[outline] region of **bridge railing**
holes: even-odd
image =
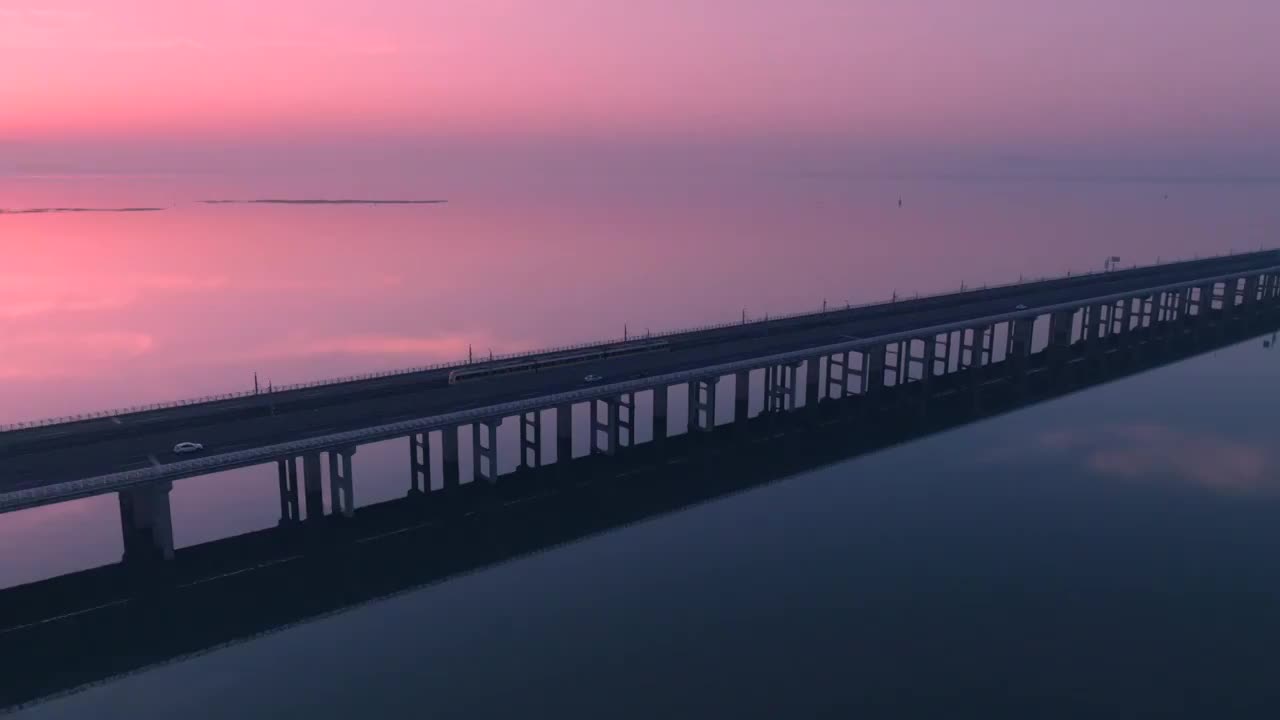
[[[265,395],[463,367],[474,364],[526,358],[535,356],[614,345],[654,338],[663,338],[712,330],[808,317],[818,317],[827,313],[889,304],[902,300],[928,299],[954,294],[953,289],[931,293],[895,296],[889,299],[857,303],[846,302],[843,306],[826,304],[820,309],[777,314],[766,314],[754,318],[673,329],[636,335],[508,353],[492,354],[478,360],[460,360],[282,385],[272,385],[266,390],[248,390],[139,405],[0,425],[0,432],[5,432],[129,415],[213,402],[232,400]],[[1089,271],[1081,273],[1067,273],[1061,276],[1021,277],[1014,282],[967,287],[962,283],[959,291],[1008,288],[1027,283],[1103,274],[1108,271]],[[1225,253],[1214,257],[1224,257],[1231,253]]]

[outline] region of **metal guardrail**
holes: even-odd
[[[392,370],[331,378],[272,387],[268,392],[241,391],[69,415],[8,424],[0,424],[0,433],[98,419],[107,418],[201,404],[356,382],[464,367],[471,365],[607,346],[654,338],[664,338],[693,333],[807,317],[819,317],[827,313],[892,304],[899,301],[936,298],[956,293],[950,291],[890,298],[892,299],[823,307],[819,310],[808,310],[772,315],[768,314],[749,320],[718,323],[662,331],[631,337],[608,339],[518,352],[493,355],[480,361],[458,360]],[[1009,288],[1029,283],[1110,274],[1104,270],[1051,277],[1021,278],[1017,281],[967,289],[973,291]],[[1160,263],[1141,267],[1146,268],[1190,260]],[[1205,260],[1230,254],[1195,259]],[[967,291],[962,283],[960,292]]]
[[[285,457],[396,438],[411,434],[505,417],[566,404],[601,399],[658,387],[717,377],[769,365],[781,364],[964,329],[1067,310],[1077,310],[1087,306],[1263,274],[1280,273],[1280,265],[1096,297],[960,321],[705,367],[466,410],[234,452],[0,494],[0,513],[123,489],[135,485],[162,480],[171,480],[265,463]]]

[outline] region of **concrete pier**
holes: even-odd
[[[542,463],[542,443],[541,438],[542,432],[541,411],[533,411],[519,415],[520,427],[520,456],[519,469],[526,470],[541,467]]]
[[[1138,307],[1138,327],[1143,328],[1151,328],[1157,322],[1158,312],[1158,293],[1141,298]]]
[[[886,346],[881,345],[863,352],[864,369],[862,390],[867,396],[875,397],[885,387]]]
[[[900,382],[906,383],[918,380],[923,381],[927,380],[927,374],[932,348],[932,338],[919,338],[906,341],[903,344],[904,355],[903,374]]]
[[[927,377],[932,377],[938,375],[944,375],[950,372],[950,364],[952,341],[952,332],[946,332],[939,335],[932,336],[931,349],[929,353],[929,360],[927,370]]]
[[[304,504],[307,521],[315,521],[321,519],[324,515],[322,466],[319,452],[312,452],[303,456]]]
[[[336,450],[328,450],[330,490],[330,514],[350,518],[354,511],[352,457],[356,452],[356,447],[352,446]]]
[[[780,412],[793,410],[797,405],[799,389],[797,382],[797,364],[788,363],[781,365],[772,365],[766,368],[765,409],[769,412]]]
[[[1245,277],[1242,301],[1242,308],[1251,309],[1257,303],[1259,291],[1259,278],[1255,276]]]
[[[461,483],[461,476],[459,460],[459,438],[460,426],[444,427],[441,432],[442,489],[457,488]]]
[[[669,386],[658,386],[653,389],[652,437],[654,441],[660,442],[668,436],[668,408]]]
[[[982,366],[990,362],[992,347],[994,336],[991,326],[977,326],[961,330],[960,369],[968,369]]]
[[[500,420],[484,420],[472,424],[473,472],[473,478],[477,481],[485,481],[491,485],[498,482],[497,447],[497,429],[501,422]]]
[[[1009,333],[1008,358],[1011,371],[1016,374],[1025,373],[1031,352],[1034,327],[1034,318],[1019,318],[1011,322],[1012,327]]]
[[[805,364],[805,388],[804,403],[807,408],[812,408],[816,406],[818,402],[820,378],[820,357],[814,357],[807,360]]]
[[[618,405],[617,436],[618,447],[630,447],[636,445],[635,434],[635,402],[633,393],[624,393],[617,398]]]
[[[410,494],[422,494],[431,492],[430,471],[430,433],[415,433],[410,436],[410,455],[411,483]]]
[[[618,449],[620,429],[619,421],[620,405],[617,397],[592,400],[590,406],[591,447],[590,452],[594,454],[614,455]]]
[[[720,378],[715,378],[696,380],[689,384],[688,427],[690,433],[711,431],[715,425],[716,391]]]
[[[1074,330],[1075,311],[1059,311],[1050,314],[1048,345],[1055,348],[1065,348],[1071,344]]]
[[[849,380],[849,369],[850,353],[836,353],[827,357],[826,368],[826,386],[825,397],[829,400],[835,400],[844,398],[850,393]]]
[[[1085,339],[1096,351],[1105,332],[1106,326],[1106,304],[1096,304],[1087,307],[1085,311],[1086,315],[1085,326]]]
[[[173,559],[174,547],[170,502],[171,482],[159,482],[131,488],[118,492],[118,498],[124,550],[123,562],[132,563]]]
[[[749,416],[750,378],[750,372],[745,369],[736,373],[734,377],[735,388],[733,420],[735,423],[745,421]]]
[[[281,510],[279,524],[283,525],[296,523],[301,521],[300,496],[298,482],[297,457],[290,457],[277,461]]]
[[[884,364],[886,372],[883,384],[887,386],[897,386],[904,383],[903,377],[905,361],[905,353],[902,341],[886,344],[885,349],[885,359]],[[892,383],[888,382],[890,372],[892,376]]]
[[[572,442],[573,432],[572,416],[573,404],[567,403],[556,406],[555,410],[556,426],[556,463],[564,462],[572,458],[573,446]]]

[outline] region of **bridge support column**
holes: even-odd
[[[1130,299],[1127,298],[1115,301],[1115,305],[1111,310],[1111,334],[1115,334],[1115,336],[1122,336],[1129,331],[1129,321]],[[1171,303],[1175,296],[1169,295],[1170,307],[1170,319],[1174,310]],[[1120,341],[1124,341],[1123,336]]]
[[[520,469],[528,470],[542,466],[541,437],[542,424],[541,419],[541,411],[536,410],[531,412],[522,413],[519,417],[520,423]]]
[[[940,335],[932,336],[931,349],[928,354],[929,360],[926,372],[927,377],[944,376],[950,372],[951,341],[952,333],[949,331]]]
[[[1106,325],[1107,306],[1103,304],[1097,304],[1086,307],[1086,338],[1092,349],[1096,350],[1102,339]]]
[[[1011,322],[1009,338],[1009,354],[1010,366],[1015,374],[1021,375],[1025,373],[1031,352],[1032,340],[1035,318],[1017,318]]]
[[[848,393],[849,353],[843,352],[828,356],[826,366],[827,370],[825,398],[829,400],[836,400],[843,399]]]
[[[618,422],[617,443],[619,447],[631,447],[635,445],[635,405],[633,393],[624,393],[617,398],[618,410]]]
[[[1258,300],[1259,286],[1259,277],[1255,275],[1245,278],[1242,305],[1251,310]]]
[[[590,421],[591,431],[591,450],[592,454],[601,453],[611,456],[615,454],[618,447],[619,433],[619,403],[617,398],[591,399]],[[604,404],[604,421],[599,420],[600,404]],[[603,442],[601,438],[602,431],[604,435]]]
[[[1160,300],[1160,314],[1163,318],[1157,337],[1163,342],[1171,342],[1176,336],[1181,314],[1180,301],[1181,296],[1179,292],[1163,292],[1159,294]]]
[[[884,386],[887,349],[885,345],[877,345],[862,352],[863,356],[862,360],[864,371],[862,377],[862,394],[877,398]]]
[[[459,438],[460,426],[450,426],[441,430],[442,489],[458,488],[461,483],[461,476],[459,460]]]
[[[1050,313],[1048,339],[1048,345],[1046,349],[1048,363],[1054,373],[1060,373],[1065,365],[1073,340],[1074,331],[1075,311],[1071,310],[1061,310]]]
[[[573,403],[560,404],[555,408],[556,428],[556,464],[566,463],[572,459],[572,438],[573,432],[572,419]]]
[[[867,350],[861,350],[844,354],[844,375],[842,379],[843,389],[842,397],[847,397],[854,394],[861,394],[866,392],[866,385],[868,373],[869,355]],[[855,353],[857,358],[857,367],[853,365]]]
[[[1154,334],[1155,330],[1154,326],[1158,315],[1157,310],[1157,299],[1155,294],[1140,298],[1138,313],[1139,318],[1138,325],[1146,335],[1150,336]]]
[[[960,351],[961,369],[979,368],[991,362],[994,342],[994,334],[992,326],[980,326],[962,330],[961,353]]]
[[[352,457],[357,449],[353,446],[334,451],[328,451],[330,488],[330,511],[332,515],[340,515],[350,518],[354,511]]]
[[[783,409],[790,410],[798,409],[801,396],[801,387],[799,381],[799,368],[803,362],[795,362],[786,364],[783,374],[787,391],[786,404]]]
[[[735,385],[733,423],[743,423],[748,419],[749,411],[750,383],[750,371],[743,370],[736,373],[734,381]]]
[[[805,395],[805,407],[811,409],[817,406],[818,400],[818,396],[820,376],[820,358],[815,357],[807,360],[805,366],[806,370]]]
[[[669,387],[664,385],[653,388],[653,409],[652,432],[653,440],[660,442],[666,439],[668,435],[668,409]]]
[[[170,502],[171,482],[162,482],[128,488],[117,493],[119,504],[124,551],[123,562],[132,563],[173,559],[174,548]]]
[[[903,384],[916,380],[915,375],[916,369],[919,368],[919,376],[918,380],[924,382],[927,378],[927,367],[929,363],[929,356],[932,349],[932,338],[913,338],[903,342],[900,349],[901,357],[901,372],[898,383]],[[916,353],[916,342],[920,342],[920,354]]]
[[[994,327],[987,325],[967,329],[969,340],[967,347],[962,347],[962,355],[967,354],[968,362],[965,367],[968,375],[968,383],[975,407],[978,405],[981,387],[984,376],[984,367],[990,363],[992,359],[994,343]]]
[[[1127,341],[1127,332],[1129,321],[1129,300],[1123,299],[1111,303],[1108,332],[1108,336],[1115,336],[1117,345],[1124,346]],[[1166,317],[1168,314],[1167,301],[1167,292],[1166,295]]]
[[[1032,354],[1032,333],[1036,332],[1036,318],[1019,318],[1010,321],[1009,336],[1009,354],[1006,358],[1010,371],[1020,391],[1027,386],[1027,372]]]
[[[520,469],[525,470],[543,467],[543,413],[539,410],[535,410],[530,413],[520,413]]]
[[[1050,316],[1048,345],[1054,348],[1065,348],[1071,346],[1074,327],[1075,311],[1055,311]]]
[[[773,365],[766,368],[766,409],[771,412],[777,412],[795,409],[799,390],[796,380],[797,370],[797,365],[793,363],[789,363],[782,365]]]
[[[307,521],[316,521],[322,518],[324,514],[323,501],[323,487],[321,457],[318,451],[303,455],[304,496]]]
[[[1216,299],[1216,283],[1209,283],[1200,287],[1200,294],[1199,307],[1201,315],[1209,315],[1214,308],[1214,303]]]
[[[1178,321],[1185,313],[1185,305],[1183,301],[1185,290],[1176,290],[1163,293],[1166,297],[1164,314],[1172,329],[1174,322]]]
[[[688,425],[690,433],[699,432],[707,432],[714,429],[715,423],[716,397],[716,387],[720,379],[716,377],[705,380],[694,380],[689,383],[689,418]]]
[[[1186,299],[1186,289],[1170,291],[1171,319],[1176,322],[1181,321],[1185,315]]]
[[[901,342],[890,343],[885,346],[885,369],[893,372],[894,382],[895,387],[903,384],[904,348]],[[885,383],[887,386],[887,379]]]
[[[1280,282],[1276,282],[1280,277],[1272,273],[1268,273],[1263,276],[1264,283],[1262,293],[1262,297],[1269,300],[1276,298],[1280,291]]]
[[[497,452],[497,429],[502,420],[484,420],[472,423],[473,453],[473,478],[477,481],[483,480],[492,485],[496,484],[498,479]]]
[[[296,456],[277,460],[281,509],[280,525],[301,522],[301,512],[298,482],[297,461]]]
[[[409,436],[411,456],[411,482],[410,495],[418,495],[431,492],[430,473],[430,432],[416,433]]]

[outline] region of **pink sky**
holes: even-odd
[[[1067,2],[1012,0],[496,0],[182,0],[0,0],[0,141],[31,148],[118,139],[165,138],[186,142],[382,137],[723,138],[802,138],[909,145],[1083,145],[1141,143],[1175,152],[1190,147],[1241,151],[1280,144],[1280,57],[1273,46],[1280,5],[1269,0],[1078,0]]]

